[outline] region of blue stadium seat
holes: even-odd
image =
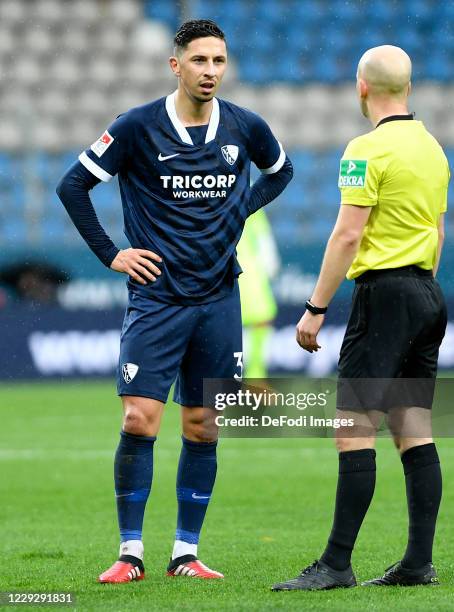
[[[263,0],[260,2],[256,3],[254,14],[258,20],[272,24],[281,22],[284,19],[291,17],[293,13],[293,7],[291,2],[286,3],[278,2],[274,0]]]
[[[98,189],[94,189],[91,193],[91,197],[96,210],[98,212],[102,214],[106,211],[110,211],[116,208],[121,216],[121,207],[119,207],[119,197],[116,184],[112,182],[102,185],[102,188]]]
[[[173,31],[178,27],[180,20],[179,8],[177,2],[170,2],[167,0],[146,0],[144,10],[146,18],[147,17],[164,21]]]
[[[438,2],[437,7],[438,17],[439,23],[445,25],[451,23],[454,18],[454,3],[447,1],[443,2]]]
[[[354,27],[359,23],[363,21],[363,8],[358,2],[347,2],[344,0],[331,0],[328,4],[329,14],[329,18],[336,20],[336,24],[339,30],[345,32],[345,30],[349,30]],[[343,28],[339,28],[339,23],[343,24]]]
[[[227,11],[225,0],[194,0],[191,4],[192,17],[214,19],[225,29],[231,52],[239,64],[239,78],[252,83],[263,84],[268,81],[298,83],[321,80],[330,83],[351,80],[360,56],[370,47],[385,44],[395,44],[403,47],[413,57],[415,78],[449,81],[454,80],[454,2],[436,2],[432,0],[382,0],[378,2],[359,2],[343,0],[313,0],[305,2],[298,0],[229,0]],[[165,0],[147,0],[145,4],[145,15],[164,21],[174,30],[180,18],[178,3]],[[277,41],[281,56],[296,58],[288,69],[282,69],[281,63],[273,62]],[[317,64],[308,61],[305,53],[315,48],[319,50]],[[434,43],[428,47],[437,51],[436,57],[431,59],[426,54],[428,37]]]
[[[298,180],[293,180],[287,187],[284,195],[280,197],[280,202],[277,202],[280,212],[284,212],[284,208],[289,210],[293,214],[293,210],[307,210],[310,206],[310,202],[303,186]]]
[[[58,160],[57,169],[57,179],[58,181],[69,168],[78,158],[82,150],[71,150],[66,152],[59,156]]]
[[[41,228],[41,234],[43,240],[51,241],[61,243],[66,234],[66,230],[67,226],[65,220],[58,216],[54,216],[50,214],[43,217]]]
[[[22,216],[26,204],[26,200],[27,196],[26,186],[23,181],[19,180],[13,180],[9,187],[9,198],[10,204],[13,208],[15,213]]]
[[[366,2],[363,6],[363,22],[368,25],[372,23],[379,24],[386,26],[393,22],[399,15],[402,3],[397,2],[394,0],[382,0],[379,2]]]
[[[294,166],[294,178],[285,191],[268,209],[280,248],[286,245],[298,245],[302,240],[323,241],[328,238],[338,213],[340,195],[337,185],[337,175],[342,149],[331,149],[317,153],[310,150],[300,149],[288,151]],[[77,155],[72,151],[59,156],[50,155],[35,159],[35,182],[38,187],[36,194],[39,200],[38,210],[42,211],[38,233],[43,241],[69,244],[81,240],[56,194],[53,174],[60,173]],[[30,226],[25,213],[25,205],[31,205],[27,200],[33,192],[27,191],[26,183],[22,180],[27,169],[26,163],[17,158],[0,152],[0,196],[2,203],[0,210],[0,242],[26,241],[31,239],[31,230],[36,237],[36,225]],[[100,220],[114,240],[122,239],[123,218],[116,179],[92,191],[92,197]],[[454,148],[445,150],[451,166],[454,170]],[[454,192],[450,189],[449,202],[454,200]],[[448,209],[448,221],[453,216],[450,205]],[[258,173],[254,171],[253,176],[254,180]],[[320,176],[327,178],[320,181]]]
[[[403,8],[403,13],[406,13],[411,21],[417,24],[426,26],[432,23],[435,18],[436,20],[436,11],[434,11],[435,5],[439,5],[444,3],[435,3],[431,0],[405,0],[405,4]]]
[[[339,80],[339,76],[337,68],[337,61],[334,53],[326,53],[318,56],[313,63],[313,71],[311,76],[311,80],[315,81],[320,79],[329,83],[335,83]]]
[[[416,55],[421,53],[423,49],[423,44],[421,35],[416,29],[406,28],[401,31],[398,36],[396,40],[396,44],[401,47],[412,57]]]
[[[17,159],[9,155],[4,153],[0,153],[0,189],[4,189],[10,186],[12,182],[19,179],[20,169],[20,165]]]
[[[424,74],[426,78],[441,81],[449,81],[453,76],[452,72],[453,64],[451,58],[444,50],[438,49],[433,49],[426,57],[424,64]]]
[[[26,242],[28,237],[27,234],[27,227],[25,223],[22,218],[16,217],[8,217],[0,221],[0,234],[5,241],[9,242],[13,245],[19,246],[21,242],[22,243]]]
[[[240,77],[246,81],[253,84],[264,84],[272,80],[280,80],[280,78],[276,79],[273,79],[270,72],[267,56],[262,53],[259,54],[252,50],[247,55],[247,61],[240,65]]]
[[[332,220],[321,215],[311,220],[311,236],[313,241],[322,242],[326,242],[332,230],[333,226]]]
[[[310,24],[311,27],[321,26],[325,23],[328,15],[329,8],[328,4],[322,0],[315,0],[311,2],[300,2],[297,0],[293,2],[293,8],[295,15],[295,21],[300,20],[304,23]]]

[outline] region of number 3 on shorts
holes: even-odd
[[[235,373],[233,377],[237,380],[242,380],[243,376],[243,352],[235,352],[233,353],[235,360],[236,358],[236,366],[240,369],[240,373]]]

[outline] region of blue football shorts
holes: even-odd
[[[203,378],[231,378],[241,376],[243,367],[241,310],[238,284],[235,280],[235,287],[231,293],[217,301],[195,306],[182,306],[160,302],[131,291],[121,334],[119,364],[117,374],[117,385],[118,395],[142,396],[166,402],[171,386],[175,380],[174,401],[185,406],[203,406]]]

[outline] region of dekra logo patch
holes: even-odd
[[[356,187],[360,188],[365,186],[367,171],[367,160],[347,160],[343,159],[340,163],[339,181],[338,182],[339,187]]]

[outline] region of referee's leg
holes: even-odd
[[[401,458],[405,477],[409,523],[407,548],[400,564],[405,568],[416,570],[430,565],[432,561],[433,544],[437,519],[442,493],[442,478],[439,458],[436,447],[431,435],[431,410],[424,408],[413,407],[398,409],[390,412],[388,416],[388,423]]]
[[[442,478],[439,457],[432,436],[431,410],[434,395],[437,370],[439,349],[445,333],[447,322],[447,313],[445,301],[439,285],[431,278],[426,277],[417,281],[417,290],[411,303],[414,310],[410,319],[420,322],[421,330],[412,343],[412,351],[405,362],[403,370],[402,395],[409,393],[409,407],[393,409],[388,414],[388,424],[401,458],[405,477],[409,523],[407,548],[401,562],[402,567],[431,576],[430,583],[437,582],[432,563],[433,544],[438,513],[442,495]]]
[[[336,446],[339,453],[339,470],[333,523],[329,539],[321,560],[333,569],[341,571],[350,567],[352,553],[356,539],[374,493],[376,476],[375,453],[374,449],[376,432],[382,418],[383,414],[377,411],[358,411],[338,410],[337,417],[342,418],[353,419],[355,425],[351,427],[338,428],[336,435]]]
[[[367,285],[361,284],[355,287],[352,306],[346,332],[339,357],[339,374],[337,400],[339,417],[353,419],[354,426],[341,428],[336,431],[336,445],[339,452],[339,470],[333,523],[329,539],[321,560],[336,571],[344,571],[351,566],[351,557],[357,536],[374,494],[376,477],[375,450],[375,438],[378,427],[383,417],[383,412],[376,410],[368,410],[368,400],[375,399],[370,405],[377,408],[380,404],[375,396],[381,392],[380,386],[371,390],[364,379],[370,376],[368,369],[370,358],[368,352],[370,341],[369,337],[370,317],[367,306],[369,302],[369,289]]]
[[[337,411],[337,417],[344,419],[354,419],[354,426],[337,429],[336,445],[339,451],[339,472],[333,525],[326,549],[320,559],[304,569],[297,578],[273,585],[272,591],[295,590],[320,590],[341,587],[355,587],[357,583],[351,567],[351,554],[360,528],[373,496],[375,485],[375,453],[374,446],[377,427],[383,416],[375,411],[363,411],[343,409]]]

